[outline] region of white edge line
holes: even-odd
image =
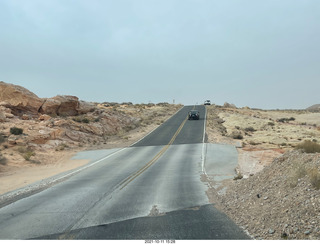
[[[204,140],[205,141],[206,125],[207,110],[205,106],[204,126],[204,130],[202,144],[202,172],[206,175],[207,175],[205,169],[204,165],[205,161],[205,144]]]
[[[50,182],[53,183],[69,176],[77,173],[81,171],[91,167],[110,157],[128,148],[126,147],[127,148],[123,148],[116,151],[110,154],[105,157],[98,160],[90,164],[87,164],[87,165],[80,168],[67,174],[56,179]]]
[[[206,126],[207,114],[207,110],[205,106],[205,111],[204,128],[203,140],[202,147],[202,172],[206,177],[208,179],[207,182],[208,182],[209,188],[213,188],[213,187],[210,182],[209,179],[209,178],[206,172],[205,167],[205,160],[206,154],[205,150],[207,146],[207,144],[205,142],[205,136]]]

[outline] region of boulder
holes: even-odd
[[[23,114],[21,117],[22,120],[30,120],[30,118],[28,114]]]
[[[79,101],[79,106],[77,110],[78,110],[79,114],[85,114],[89,112],[93,112],[94,111],[96,107],[94,103],[87,102],[83,101]]]
[[[5,113],[6,118],[12,119],[13,117],[14,119],[14,115],[10,113]]]
[[[4,112],[0,111],[0,122],[5,122],[6,121],[6,117]]]
[[[74,96],[60,95],[52,98],[46,99],[39,111],[44,114],[52,115],[65,116],[73,116],[78,115],[79,103],[78,97]]]
[[[237,108],[236,105],[228,103],[229,102],[225,102],[223,106],[223,107],[228,108]]]
[[[39,116],[39,120],[42,121],[47,121],[51,119],[51,116],[44,114],[43,114]]]
[[[65,130],[63,129],[59,129],[61,128],[57,129],[51,132],[50,135],[50,139],[54,140],[58,139],[62,139],[65,135]]]
[[[3,82],[0,82],[0,101],[1,105],[7,108],[11,109],[12,114],[20,116],[24,114],[37,115],[39,109],[43,103],[43,100],[41,99],[36,95],[25,88],[24,88],[20,86],[7,83]]]

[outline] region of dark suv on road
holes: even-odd
[[[191,110],[188,115],[188,120],[194,119],[195,120],[199,120],[200,114],[199,116],[199,111],[195,110]]]

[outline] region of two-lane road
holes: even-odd
[[[5,206],[0,209],[0,239],[172,239],[249,239],[246,235],[231,221],[222,213],[218,211],[210,204],[206,195],[207,185],[200,180],[202,172],[202,164],[203,140],[205,125],[205,106],[194,107],[200,111],[201,119],[197,121],[187,120],[188,111],[194,106],[186,106],[152,133],[129,148],[109,151],[99,160],[90,164],[83,170],[61,182],[36,194],[24,198]]]

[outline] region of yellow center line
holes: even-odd
[[[158,153],[145,165],[139,170],[131,175],[122,182],[120,184],[121,188],[119,189],[121,190],[125,187],[131,182],[145,171],[157,161],[167,150],[174,141],[178,135],[181,131],[188,118],[188,115],[181,124],[177,131],[176,131],[174,135],[171,139],[169,143],[162,148],[159,153]]]

